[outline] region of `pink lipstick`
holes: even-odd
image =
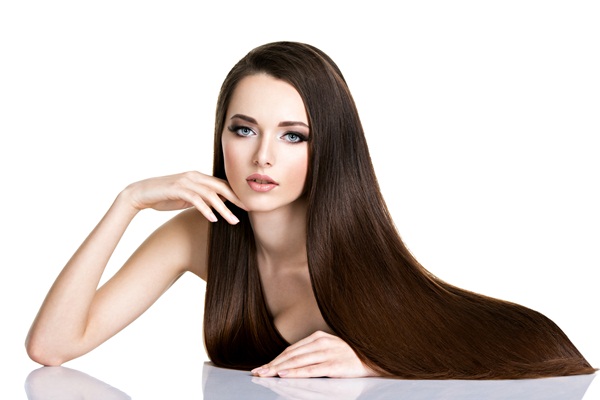
[[[258,192],[267,192],[275,188],[279,184],[273,180],[273,179],[266,175],[256,174],[252,174],[246,178],[246,180],[251,189]]]

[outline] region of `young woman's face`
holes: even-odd
[[[302,195],[308,168],[308,141],[310,133],[306,111],[299,93],[289,84],[265,74],[257,74],[243,78],[238,84],[234,91],[227,111],[222,138],[225,170],[229,183],[234,191],[250,211],[271,211],[294,203]]]

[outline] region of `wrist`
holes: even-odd
[[[118,194],[112,206],[117,208],[132,218],[143,209],[137,205],[132,196],[130,186],[128,186],[122,191]]]

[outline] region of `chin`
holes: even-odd
[[[279,211],[280,212],[291,212],[295,213],[299,211],[301,212],[305,212],[305,207],[306,203],[305,198],[293,198],[286,200],[282,199],[264,198],[249,198],[240,198],[246,206],[249,213],[266,213]]]
[[[265,204],[261,202],[254,202],[248,201],[250,202],[244,202],[247,208],[248,213],[265,213],[274,211],[282,208],[282,205],[269,204]]]

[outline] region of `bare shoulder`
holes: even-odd
[[[190,271],[206,281],[209,223],[202,214],[194,208],[190,208],[181,212],[158,228],[147,240],[150,243],[171,256],[171,261],[176,263],[182,272]]]

